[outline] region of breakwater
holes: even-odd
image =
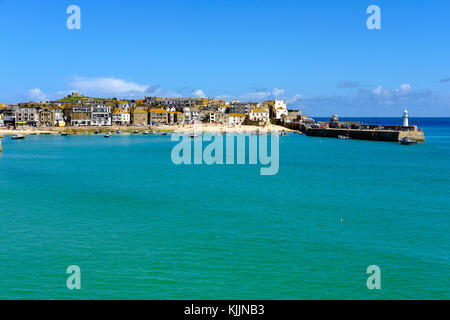
[[[423,131],[407,131],[387,130],[365,129],[357,129],[335,128],[306,128],[304,133],[308,136],[325,137],[337,138],[340,136],[347,136],[352,139],[368,140],[383,141],[388,141],[397,142],[401,139],[405,137],[409,137],[414,139],[419,142],[424,142],[425,139]]]

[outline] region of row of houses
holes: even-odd
[[[113,125],[124,126],[130,125],[137,126],[142,126],[166,124],[192,124],[201,122],[220,123],[236,125],[241,124],[246,120],[261,123],[267,123],[274,119],[287,122],[301,118],[301,111],[288,111],[284,100],[270,100],[258,103],[244,102],[236,100],[229,102],[220,99],[204,98],[170,98],[148,97],[136,100],[97,99],[80,96],[78,92],[58,101],[42,103],[20,103],[16,105],[0,105],[0,125],[53,127],[54,126],[109,126]]]

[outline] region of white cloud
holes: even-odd
[[[301,99],[302,97],[303,99],[303,95],[299,94],[296,94],[290,98],[286,99],[286,102],[289,103],[294,103]]]
[[[286,90],[282,89],[274,88],[272,91],[273,96],[277,97],[283,95],[284,95],[285,91]]]
[[[192,93],[195,97],[200,98],[206,98],[206,96],[204,92],[202,92],[204,91],[199,89],[197,90],[196,90]]]
[[[412,90],[412,88],[411,84],[407,83],[403,84],[402,84],[399,89],[396,89],[396,92],[403,93],[407,94],[408,93]]]
[[[394,95],[404,95],[409,94],[412,90],[412,85],[408,83],[404,83],[406,84],[401,84],[400,87],[393,90],[389,90],[380,85],[375,88],[372,92],[375,96],[384,98],[393,96]]]
[[[126,96],[142,95],[152,89],[152,86],[148,85],[139,84],[135,82],[112,77],[85,78],[83,77],[75,77],[71,83],[72,87],[83,94],[96,95]],[[153,87],[154,91],[156,89]]]
[[[26,94],[27,98],[32,99],[30,100],[38,102],[42,101],[46,101],[48,100],[45,93],[40,89],[38,88],[33,88],[35,89],[30,89]]]
[[[389,90],[386,89],[380,85],[373,89],[372,92],[375,96],[390,96],[390,94]]]
[[[272,89],[258,89],[255,91],[245,93],[240,95],[239,98],[245,100],[262,100],[272,98],[277,98],[283,95],[284,95],[285,91],[284,89],[274,88]]]

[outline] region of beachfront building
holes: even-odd
[[[194,124],[197,124],[199,121],[199,110],[195,108],[193,110],[192,108],[190,114],[191,118],[191,122]]]
[[[147,126],[149,122],[149,117],[148,108],[145,106],[139,105],[132,109],[130,119],[132,125],[137,126]]]
[[[37,107],[33,107],[25,105],[16,108],[15,113],[16,125],[21,126],[25,126],[29,125],[34,126],[38,125],[39,121],[39,113]]]
[[[39,110],[39,126],[48,127],[50,127],[54,125],[54,119],[53,110],[49,107],[45,107]]]
[[[223,112],[222,112],[218,110],[210,114],[210,123],[222,123],[223,121]]]
[[[288,112],[286,102],[283,100],[275,100],[274,107],[274,115],[275,119],[281,120],[283,116],[288,116]]]
[[[254,121],[262,122],[265,123],[269,123],[270,121],[270,114],[268,109],[259,108],[255,108],[251,110],[249,114],[249,120]]]
[[[67,117],[70,121],[71,126],[90,126],[92,121],[91,115],[92,113],[92,107],[88,106],[76,106],[65,112],[69,112]]]
[[[0,126],[4,126],[5,125],[4,120],[4,115],[7,108],[7,105],[5,104],[0,104]]]
[[[150,120],[150,124],[152,125],[167,124],[168,122],[168,113],[165,109],[161,108],[153,108],[149,110]]]
[[[175,124],[182,124],[184,123],[184,119],[183,112],[177,111],[169,111],[168,114],[168,123],[172,125]]]
[[[53,110],[53,118],[54,124],[55,126],[64,127],[66,124],[64,118],[64,116],[63,109],[62,109],[58,107],[54,109]]]
[[[211,122],[211,117],[215,118],[213,110],[203,110],[199,111],[199,121],[202,122]]]
[[[246,102],[241,102],[238,100],[232,100],[234,101],[230,102],[228,111],[231,115],[231,113],[235,114],[239,114],[243,113],[243,114],[247,115],[252,108],[251,109],[251,104]]]
[[[198,99],[192,98],[171,98],[151,97],[145,97],[144,102],[147,105],[153,108],[170,108],[169,112],[170,111],[173,111],[172,108],[175,108],[175,111],[182,111],[184,107],[185,108],[191,108],[195,106],[196,104],[196,100]]]
[[[110,126],[112,122],[111,121],[111,109],[109,106],[103,105],[97,105],[92,108],[91,119],[91,125],[96,126]]]
[[[3,109],[2,107],[1,113],[3,117],[3,125],[6,126],[14,126],[15,124],[15,112],[16,106],[8,105],[6,105]]]
[[[243,113],[231,113],[225,115],[224,118],[226,124],[237,125],[239,125],[243,123],[245,119],[245,114]]]
[[[285,123],[290,123],[294,122],[299,121],[301,120],[302,116],[301,110],[288,110],[288,115],[286,116],[282,116],[282,121]]]
[[[189,124],[192,123],[190,108],[186,107],[184,108],[183,109],[183,116],[184,122],[185,124]]]
[[[130,113],[124,109],[119,107],[114,110],[112,114],[112,123],[116,125],[122,126],[123,125],[129,125],[131,120]]]

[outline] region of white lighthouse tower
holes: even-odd
[[[403,113],[403,125],[404,127],[408,127],[409,126],[408,111],[405,109]]]

